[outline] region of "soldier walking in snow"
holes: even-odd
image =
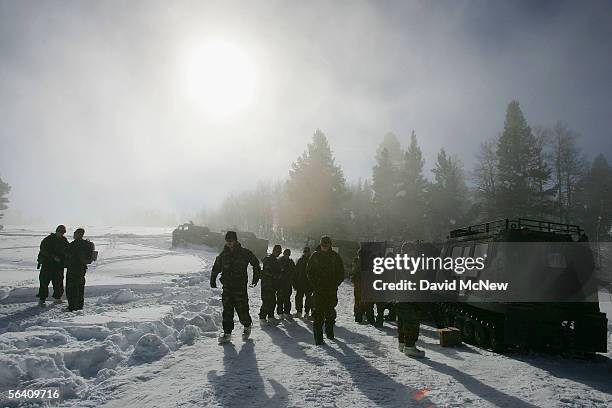
[[[83,309],[84,303],[84,296],[85,276],[88,264],[92,262],[95,247],[93,243],[88,240],[83,239],[85,232],[83,228],[79,228],[74,231],[74,240],[68,245],[67,252],[67,265],[68,265],[66,277],[66,296],[68,303],[68,311],[74,311]]]
[[[61,297],[64,291],[63,281],[64,277],[65,259],[68,242],[65,237],[66,229],[65,225],[60,225],[56,228],[56,232],[49,235],[43,239],[40,245],[40,251],[38,255],[38,263],[40,267],[39,279],[40,285],[37,297],[39,298],[39,306],[43,307],[48,296],[48,285],[52,282],[54,303],[62,303]]]
[[[227,231],[225,238],[226,243],[222,251],[216,258],[212,269],[210,285],[213,289],[217,287],[216,280],[218,275],[222,274],[220,280],[223,286],[222,297],[223,310],[222,315],[223,334],[219,338],[220,343],[228,342],[231,338],[231,334],[234,328],[234,312],[238,314],[239,320],[244,327],[243,336],[244,341],[250,337],[252,322],[249,310],[247,287],[248,278],[247,267],[251,264],[253,272],[252,286],[256,286],[260,278],[261,270],[259,260],[249,249],[243,248],[237,238],[236,231]]]
[[[279,321],[274,317],[274,312],[277,302],[277,294],[279,287],[279,283],[281,276],[281,268],[278,258],[281,253],[282,249],[280,245],[275,245],[273,248],[272,253],[266,256],[263,261],[263,266],[261,292],[262,303],[259,315],[261,325],[265,325],[267,323],[274,324],[278,324]]]
[[[307,277],[306,270],[307,264],[311,254],[310,248],[306,246],[303,250],[303,255],[298,260],[294,277],[293,286],[296,291],[295,297],[296,311],[297,309],[296,317],[302,317],[302,311],[304,311],[304,317],[308,318],[312,307],[312,287]]]
[[[323,344],[323,324],[325,324],[325,333],[328,339],[334,340],[334,326],[336,318],[336,314],[335,307],[338,303],[337,292],[338,288],[344,279],[344,269],[341,257],[331,248],[332,242],[330,236],[323,236],[320,241],[319,248],[313,253],[308,262],[307,267],[307,276],[313,288],[313,297],[314,303],[313,316],[314,318],[313,329],[315,344],[319,345]]]
[[[279,262],[281,270],[281,278],[279,282],[279,296],[277,306],[277,313],[281,318],[288,319],[291,317],[291,305],[292,285],[295,273],[295,262],[290,258],[291,252],[290,248],[283,251],[283,256],[279,258]]]

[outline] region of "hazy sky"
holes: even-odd
[[[258,180],[286,178],[290,164],[304,149],[316,127],[324,130],[349,181],[370,176],[375,149],[385,132],[393,130],[404,144],[413,128],[416,132],[429,166],[440,146],[459,156],[470,169],[479,143],[501,131],[507,102],[518,98],[530,125],[550,125],[561,118],[582,134],[582,147],[591,156],[600,152],[612,157],[612,1],[514,1],[330,2],[266,1],[232,3],[225,1],[163,2],[0,1],[0,176],[12,185],[11,206],[29,217],[43,217],[44,221],[94,224],[134,210],[190,212],[217,205],[226,193],[253,187]],[[203,109],[207,85],[216,82],[210,78],[195,79],[190,57],[211,41],[228,43],[248,59],[255,77],[251,103],[229,116],[220,116]],[[237,81],[244,79],[237,68]]]

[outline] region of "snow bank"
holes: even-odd
[[[109,302],[113,304],[123,304],[135,301],[139,298],[131,289],[121,289],[116,292],[109,298]]]
[[[121,350],[117,345],[110,341],[106,341],[101,344],[88,348],[66,351],[63,354],[66,367],[71,370],[76,371],[83,377],[88,378],[95,377],[101,369],[108,368],[114,368],[125,359]]]
[[[151,333],[149,333],[142,336],[138,341],[132,355],[132,360],[135,362],[152,362],[160,359],[171,351],[168,347],[158,335]]]
[[[68,344],[68,337],[64,331],[60,329],[60,331],[52,329],[39,327],[32,327],[23,332],[8,332],[0,335],[0,349],[5,350],[9,350],[13,349],[24,350],[36,348],[45,348]]]
[[[0,300],[2,300],[6,299],[9,295],[13,288],[11,287],[0,287]]]
[[[192,345],[199,338],[201,334],[199,327],[192,325],[188,325],[183,328],[179,334],[178,339],[184,344]]]

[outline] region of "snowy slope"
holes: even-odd
[[[83,312],[65,313],[63,305],[40,310],[33,301],[35,276],[31,255],[37,251],[40,234],[28,237],[22,230],[21,236],[0,236],[0,287],[13,287],[8,297],[0,302],[0,391],[18,387],[63,386],[65,400],[61,405],[66,407],[267,406],[454,406],[496,406],[519,407],[548,406],[612,406],[612,352],[589,361],[528,353],[503,356],[468,346],[457,348],[441,348],[432,327],[422,326],[421,345],[427,352],[427,359],[409,360],[396,350],[395,327],[387,323],[382,330],[352,322],[352,286],[343,283],[339,295],[337,339],[320,348],[312,346],[312,324],[301,320],[285,321],[277,327],[262,328],[255,322],[252,341],[242,342],[239,322],[232,344],[219,346],[214,338],[220,325],[220,290],[209,289],[209,270],[215,254],[204,249],[169,251],[169,235],[144,234],[132,236],[101,236],[94,240],[101,252],[100,262],[88,272],[86,308]],[[259,287],[250,290],[251,314],[255,321],[260,302]],[[601,306],[612,312],[609,302]]]

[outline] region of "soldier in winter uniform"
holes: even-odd
[[[87,265],[92,262],[94,248],[94,244],[88,240],[83,239],[85,232],[83,228],[77,228],[74,233],[74,240],[68,245],[67,252],[67,265],[68,265],[66,277],[66,297],[68,301],[68,309],[71,311],[82,310],[84,303],[84,297],[85,275],[87,269]]]
[[[296,272],[294,278],[293,286],[296,291],[295,297],[296,311],[297,309],[296,317],[302,317],[302,311],[304,311],[304,317],[308,317],[312,307],[312,287],[308,279],[306,272],[307,264],[311,254],[310,248],[306,246],[303,250],[303,255],[298,260],[296,267]]]
[[[279,282],[279,295],[277,305],[277,314],[282,318],[287,319],[291,317],[291,305],[292,285],[295,273],[295,262],[290,258],[291,252],[290,248],[283,251],[283,256],[279,258],[279,262],[281,270],[281,278]]]
[[[63,281],[64,277],[65,259],[68,242],[65,237],[66,229],[65,225],[60,225],[56,228],[56,232],[49,235],[43,239],[40,245],[40,251],[38,255],[38,263],[40,267],[39,279],[40,285],[37,297],[39,298],[39,305],[43,307],[48,296],[48,285],[52,282],[54,303],[62,303],[61,298],[64,291]]]
[[[262,303],[259,315],[261,325],[265,325],[267,323],[274,324],[278,324],[279,321],[274,317],[274,312],[277,302],[277,294],[281,277],[281,268],[278,258],[281,253],[282,249],[280,245],[275,245],[273,248],[272,253],[266,256],[263,261],[263,266],[261,292]]]
[[[217,287],[216,280],[218,275],[222,274],[220,280],[223,286],[222,297],[223,310],[222,315],[223,335],[219,337],[219,343],[229,342],[234,326],[234,311],[238,314],[239,320],[244,327],[243,336],[244,341],[250,337],[252,321],[249,311],[247,288],[248,277],[247,270],[248,265],[251,264],[253,271],[252,287],[256,286],[260,278],[261,271],[259,260],[250,250],[243,248],[238,241],[236,231],[227,231],[225,238],[226,243],[223,250],[217,257],[212,269],[210,285],[213,289]]]
[[[313,329],[315,344],[319,345],[323,344],[323,324],[325,324],[325,333],[328,339],[334,339],[334,327],[336,316],[335,306],[338,304],[337,291],[339,286],[344,279],[344,269],[342,260],[338,253],[331,248],[332,242],[330,236],[323,236],[320,241],[319,248],[313,253],[308,262],[307,267],[307,276],[313,288],[313,295],[314,305],[313,314],[314,318]]]
[[[425,352],[416,347],[416,342],[419,336],[420,322],[420,306],[416,303],[402,303],[396,303],[397,316],[398,318],[398,347],[400,351],[405,353],[408,357],[424,357]]]

